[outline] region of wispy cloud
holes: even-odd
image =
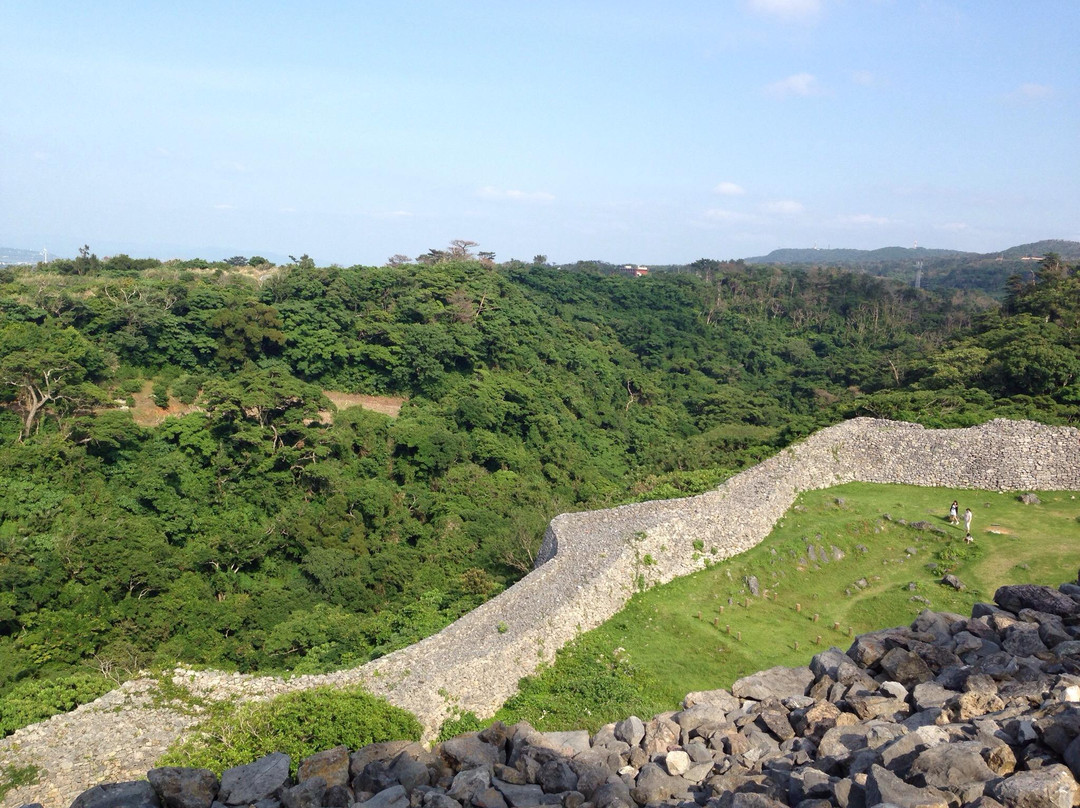
[[[1009,95],[1013,98],[1030,101],[1044,99],[1052,96],[1054,91],[1051,86],[1035,83],[1023,83]]]
[[[820,85],[814,75],[807,73],[798,73],[766,86],[766,92],[774,97],[783,98],[794,96],[805,97],[815,96],[821,93]]]
[[[822,4],[821,0],[748,0],[748,6],[753,12],[769,16],[784,21],[798,21],[811,19],[817,16],[821,10]]]
[[[235,206],[230,204],[222,203],[213,205],[214,209],[219,210],[234,210]]]
[[[792,200],[779,200],[773,202],[765,203],[762,207],[763,210],[770,213],[789,215],[801,213],[804,211],[804,206],[799,202]]]
[[[714,192],[720,195],[729,196],[739,196],[745,194],[745,189],[741,186],[733,182],[725,181],[720,183],[714,188]]]
[[[477,190],[477,194],[480,198],[530,202],[550,202],[556,198],[553,194],[541,191],[531,192],[513,189],[499,189],[492,186],[485,186]]]
[[[934,229],[949,232],[958,232],[967,230],[969,226],[965,223],[961,222],[948,222],[940,224],[934,226]]]
[[[876,82],[876,78],[874,74],[867,70],[857,70],[852,72],[851,79],[854,83],[863,86],[873,86]]]

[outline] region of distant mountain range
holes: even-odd
[[[1015,246],[1002,251],[984,254],[943,249],[888,247],[871,250],[848,249],[788,248],[777,249],[767,255],[743,259],[748,263],[781,264],[807,264],[827,266],[867,265],[894,262],[957,258],[970,261],[1020,260],[1025,258],[1040,257],[1050,252],[1056,252],[1066,260],[1080,260],[1080,242],[1051,239]]]
[[[41,250],[32,250],[4,247],[0,247],[0,265],[35,264],[39,261],[43,260],[43,254]]]
[[[941,249],[890,247],[873,250],[839,249],[777,249],[767,255],[745,259],[746,263],[828,267],[838,267],[899,280],[931,290],[963,289],[976,290],[998,299],[1004,297],[1008,276],[1033,271],[1043,256],[1051,252],[1058,253],[1064,261],[1080,261],[1080,242],[1063,240],[1044,240],[1015,246],[999,252],[983,254]]]

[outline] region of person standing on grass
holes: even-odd
[[[973,515],[971,509],[967,508],[965,511],[964,518],[966,533],[970,535],[972,519]]]
[[[952,524],[959,524],[958,513],[958,503],[955,499],[950,507],[948,520]]]

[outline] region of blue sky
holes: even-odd
[[[5,0],[0,3],[0,245],[72,255],[85,242],[97,253],[165,257],[310,254],[319,264],[383,264],[391,254],[418,255],[457,238],[474,240],[501,260],[544,254],[558,262],[591,259],[649,264],[759,255],[779,247],[876,247],[913,244],[987,252],[1043,238],[1080,238],[1080,4],[1074,0],[936,2],[932,0],[480,1],[87,3]]]

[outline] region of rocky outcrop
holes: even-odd
[[[430,738],[454,708],[488,716],[514,692],[518,681],[579,633],[602,623],[621,608],[640,582],[661,583],[752,547],[766,537],[800,492],[855,481],[1026,491],[1039,489],[1080,490],[1080,465],[1074,461],[1080,438],[1078,429],[1000,420],[962,430],[929,430],[917,425],[857,418],[819,432],[705,494],[684,499],[644,503],[556,517],[547,529],[537,569],[517,584],[432,637],[354,670],[288,679],[178,670],[173,679],[204,699],[260,699],[315,686],[360,684],[420,717]],[[18,732],[0,742],[0,758],[16,765],[37,765],[44,770],[49,808],[54,808],[101,779],[135,777],[146,769],[127,763],[135,752],[152,761],[192,723],[192,717],[159,705],[146,695],[153,683],[130,681],[100,701]],[[893,654],[888,663],[909,677],[916,661]],[[3,805],[17,805],[30,796],[25,789],[10,792]]]
[[[977,604],[970,617],[925,611],[909,626],[859,636],[846,654],[836,647],[815,655],[807,667],[770,669],[739,680],[729,689],[688,694],[681,710],[644,721],[634,717],[604,727],[591,737],[584,733],[540,733],[524,723],[509,727],[498,723],[428,749],[418,743],[376,744],[351,753],[343,746],[302,760],[296,783],[288,778],[289,760],[279,753],[224,772],[219,782],[212,772],[196,769],[154,769],[147,781],[96,786],[75,800],[79,808],[137,805],[170,808],[257,805],[261,808],[516,808],[553,804],[569,808],[631,808],[666,805],[702,805],[714,808],[862,808],[879,805],[952,808],[1071,808],[1080,801],[1080,597],[1071,583],[1058,590],[1031,585],[999,588],[992,604]],[[1040,647],[1010,647],[1009,638],[1017,627],[1043,639]]]

